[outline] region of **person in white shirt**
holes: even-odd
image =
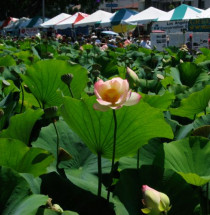
[[[150,41],[149,41],[147,36],[145,35],[144,34],[143,39],[140,44],[140,46],[144,48],[151,49],[151,45]]]

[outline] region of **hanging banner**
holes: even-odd
[[[188,27],[189,30],[195,32],[210,32],[210,18],[208,19],[203,19],[189,20]]]
[[[21,37],[25,37],[28,36],[29,37],[34,36],[39,33],[39,29],[37,28],[23,28],[21,29],[20,30],[20,35]]]
[[[166,49],[167,45],[167,38],[165,33],[152,33],[150,34],[151,46],[153,49],[155,46],[158,51],[163,51],[165,47]]]
[[[188,30],[188,21],[162,21],[160,22],[154,22],[152,25],[152,31],[155,30],[161,30],[166,32],[167,33],[171,33],[182,32],[184,30]]]

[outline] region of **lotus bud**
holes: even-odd
[[[180,59],[180,63],[183,63],[183,61],[184,60]]]
[[[167,214],[171,207],[170,206],[170,201],[167,195],[163,193],[157,191],[153,189],[146,185],[143,185],[142,188],[143,195],[143,199],[142,201],[146,208],[142,209],[143,214],[160,215],[164,213]]]
[[[127,68],[126,77],[128,81],[131,88],[134,87],[135,87],[139,86],[140,82],[140,81],[136,73],[128,67]]]
[[[66,84],[67,84],[69,87],[73,79],[73,74],[69,73],[67,74],[65,74],[61,76],[61,80]]]
[[[62,213],[63,213],[63,209],[57,204],[53,204],[52,209],[57,212]]]

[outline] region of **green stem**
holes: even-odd
[[[24,92],[22,84],[20,82],[20,86],[22,95],[21,107],[20,112],[21,114],[23,110],[24,98]]]
[[[137,171],[139,169],[140,165],[139,166],[140,154],[140,149],[138,149],[137,154]]]
[[[101,158],[101,153],[99,152],[97,153],[98,167],[98,197],[101,197],[102,181],[102,173]]]
[[[56,166],[57,172],[59,170],[59,166],[58,168],[59,162],[59,137],[57,128],[55,122],[53,122],[53,124],[56,134],[57,138],[56,145],[56,153],[57,155]]]
[[[113,147],[112,162],[110,175],[112,176],[113,174],[115,160],[116,144],[117,127],[117,121],[116,114],[115,110],[113,110],[114,126],[114,138]],[[107,199],[109,202],[110,194],[110,190],[108,190]]]
[[[207,202],[207,206],[206,211],[207,209],[207,214],[209,214],[209,201],[208,197],[209,187],[209,181],[206,186],[206,194]]]
[[[72,98],[74,98],[73,93],[71,89],[70,85],[68,85],[68,88]]]

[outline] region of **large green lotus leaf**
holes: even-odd
[[[156,137],[174,138],[170,126],[166,123],[160,110],[151,107],[142,101],[141,101],[136,105],[122,108],[116,111],[118,129],[117,127],[116,157],[118,158],[136,153],[139,148],[147,143],[149,139]],[[67,123],[79,136],[90,149],[95,153],[100,152],[105,157],[110,159],[112,156],[114,123],[112,111],[110,110],[106,112],[97,111],[93,109],[93,105],[96,101],[95,95],[94,97],[85,98],[78,100],[66,97],[64,98],[61,113]]]
[[[97,173],[97,156],[90,151],[87,147],[87,146],[82,143],[81,142],[80,138],[72,131],[63,119],[57,121],[56,124],[59,136],[59,146],[63,148],[64,150],[70,154],[72,158],[70,160],[66,161],[61,161],[59,165],[60,168],[71,169],[75,169],[73,170],[80,169],[84,174],[87,173],[93,173],[93,174]],[[50,152],[56,157],[57,150],[56,152],[57,138],[56,133],[53,124],[48,125],[50,126],[44,127],[42,128],[39,136],[37,140],[36,141],[32,143],[33,147],[36,147],[44,149]],[[111,165],[109,161],[105,159],[102,159],[102,163],[103,173],[107,173],[110,171],[110,167]]]
[[[18,140],[12,139],[0,138],[0,165],[9,167],[21,173],[29,173],[34,175],[35,177],[43,174],[47,171],[46,169],[54,159],[52,155],[48,152],[44,150],[36,148],[30,148],[25,145],[25,143],[21,142]]]
[[[179,174],[190,184],[198,186],[201,186],[205,184],[210,181],[210,142],[208,139],[200,137],[191,137],[180,140],[169,143],[165,143],[163,148],[164,154],[162,152],[158,154],[157,161],[157,165],[161,164],[164,156],[164,168],[168,168],[173,170]]]
[[[9,168],[4,167],[0,167],[0,185],[1,183],[0,190],[0,213],[3,215],[26,215],[24,214],[31,215],[35,215],[39,207],[46,204],[48,197],[43,195],[33,195],[29,196],[30,194],[30,190],[29,186],[25,180],[17,173],[11,169]]]
[[[32,129],[36,121],[42,116],[43,112],[43,110],[41,109],[36,110],[28,109],[27,111],[21,114],[16,114],[15,116],[11,117],[9,127],[1,132],[0,134],[0,138],[8,138],[17,139],[25,143],[26,144],[28,144]]]
[[[74,64],[74,65],[64,61],[60,60],[43,60],[45,61],[40,61],[27,68],[26,75],[21,75],[22,78],[31,91],[38,100],[45,106],[53,106],[60,105],[62,102],[61,94],[56,92],[57,90],[61,90],[64,95],[70,95],[67,85],[61,81],[61,76],[64,74],[70,73],[74,75],[71,85],[71,89],[75,98],[80,98],[80,96],[86,86],[87,80],[87,71],[79,65]]]
[[[98,189],[98,177],[97,177],[94,175],[87,172],[82,171],[82,169],[77,169],[72,170],[70,169],[66,169],[65,172],[68,179],[74,184],[79,187],[96,195],[97,195]],[[102,191],[101,196],[105,198],[106,198],[107,194],[107,192],[104,186],[102,186]]]
[[[141,208],[145,208],[142,203],[143,196],[141,190],[142,185],[148,185],[154,189],[164,193],[168,195],[172,207],[168,214],[173,215],[183,215],[192,214],[195,207],[199,202],[199,200],[194,189],[182,179],[183,178],[171,170],[166,170],[153,166],[142,166],[139,170],[133,169],[126,169],[120,172],[120,178],[115,188],[114,193],[114,197],[118,197],[118,198],[124,205],[124,206],[128,212],[124,214],[135,215],[139,215]]]
[[[151,95],[143,94],[141,93],[142,96],[144,101],[150,105],[150,106],[163,110],[161,111],[166,111],[171,104],[172,102],[175,98],[174,94],[170,93],[167,91],[162,95]]]
[[[7,55],[3,57],[0,57],[0,66],[6,66],[4,67],[8,66],[12,66],[17,64],[16,63],[14,59],[9,55]]]
[[[196,81],[196,80],[198,77],[201,71],[200,67],[199,67],[194,63],[188,62],[184,62],[186,63],[179,64],[178,68],[179,68],[181,80],[182,84],[192,87]]]
[[[187,117],[191,119],[192,119],[196,116],[195,115],[205,111],[209,104],[210,98],[210,85],[207,85],[203,90],[193,93],[187,98],[183,99],[181,102],[181,103],[180,107],[176,108],[171,108],[170,111],[172,115],[180,116],[183,117]]]
[[[25,64],[30,65],[33,63],[37,62],[39,60],[37,56],[33,55],[34,54],[30,51],[21,51],[17,53],[12,54],[15,56],[19,59],[23,61]]]

